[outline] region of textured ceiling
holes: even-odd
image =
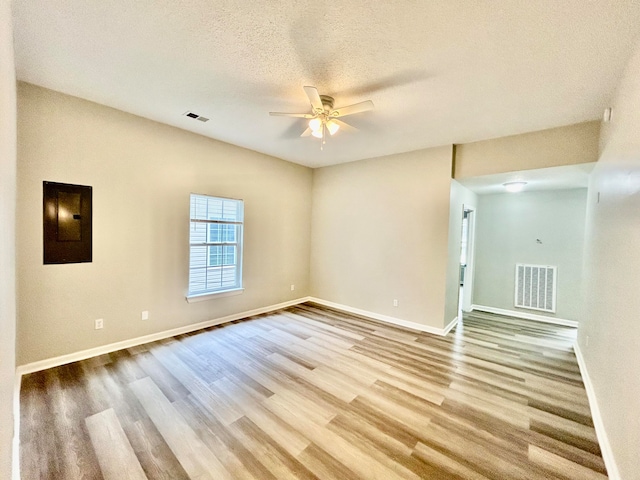
[[[452,143],[464,143],[596,119],[607,104],[640,31],[640,2],[636,0],[541,0],[323,1],[171,0],[14,0],[16,59],[19,79],[291,161],[315,167]],[[303,120],[268,116],[269,111],[303,112],[310,108],[302,86],[315,85],[321,93],[335,96],[337,107],[371,99],[377,110],[346,118],[361,131],[353,133],[339,132],[328,140],[323,152],[317,139],[298,137],[306,127]],[[212,120],[204,124],[181,115],[188,109]]]

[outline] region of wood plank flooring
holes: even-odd
[[[24,376],[21,391],[21,470],[23,479],[367,479],[599,479],[607,477],[573,350],[575,329],[476,312],[468,315],[446,338],[418,333],[309,303]]]

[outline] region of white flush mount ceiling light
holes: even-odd
[[[521,181],[515,181],[513,182],[508,182],[503,184],[503,185],[507,191],[508,192],[512,193],[516,193],[522,191],[527,182]]]
[[[370,100],[351,105],[344,107],[334,108],[334,101],[333,97],[326,95],[320,95],[315,87],[305,85],[304,89],[311,104],[312,109],[312,113],[293,113],[269,112],[273,116],[285,116],[309,119],[308,128],[300,135],[303,137],[311,135],[311,136],[322,139],[321,146],[326,142],[326,133],[332,136],[340,129],[344,131],[353,131],[358,130],[337,118],[340,117],[373,110],[374,106]]]

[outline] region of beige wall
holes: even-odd
[[[445,309],[445,325],[455,319],[458,314],[460,267],[463,207],[477,207],[478,201],[478,196],[455,180],[451,180],[450,203],[450,211],[448,241],[448,253]],[[465,286],[472,289],[472,272],[468,272],[470,273],[466,280]]]
[[[499,173],[595,162],[598,156],[599,122],[588,122],[578,124],[489,140],[460,145],[456,149],[454,178],[459,179]]]
[[[312,171],[307,168],[213,140],[69,96],[20,83],[18,103],[18,291],[18,364],[31,362],[283,302],[309,294],[309,260]],[[189,199],[190,192],[245,199],[244,276],[245,293],[187,305]],[[93,186],[93,263],[49,265],[42,264],[42,184],[44,180]],[[104,318],[104,330],[94,330],[94,319]],[[140,319],[142,309],[151,312],[148,322]]]
[[[311,290],[313,295],[325,300],[372,312],[438,328],[444,326],[444,309],[451,164],[451,146],[424,150],[316,169],[314,173],[311,267]],[[399,299],[399,307],[393,307],[393,299]]]
[[[621,477],[626,480],[640,479],[638,454],[640,450],[640,376],[637,371],[640,364],[640,131],[640,45],[629,64],[614,101],[612,122],[604,126],[601,142],[602,154],[592,174],[588,197],[585,251],[585,287],[586,313],[580,328],[578,341],[592,382],[604,424]]]
[[[580,189],[524,192],[511,194],[480,195],[476,229],[476,258],[474,304],[570,320],[579,321],[582,313],[582,300],[581,293],[584,233],[586,209],[586,189]],[[526,263],[540,265],[553,265],[558,267],[557,307],[556,314],[514,307],[515,263]]]
[[[11,479],[11,469],[13,426],[13,400],[15,365],[15,336],[16,320],[15,277],[15,244],[16,146],[16,100],[12,29],[10,2],[6,0],[0,0],[0,446],[0,479]]]

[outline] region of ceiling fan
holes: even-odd
[[[370,100],[343,107],[334,108],[334,98],[327,95],[319,95],[318,90],[312,86],[304,86],[304,90],[309,99],[312,109],[311,113],[295,113],[269,112],[273,116],[283,116],[309,119],[308,127],[300,136],[305,137],[311,135],[322,140],[321,147],[326,141],[326,132],[333,136],[340,128],[344,131],[356,131],[357,129],[338,119],[340,117],[373,110],[375,105]]]

